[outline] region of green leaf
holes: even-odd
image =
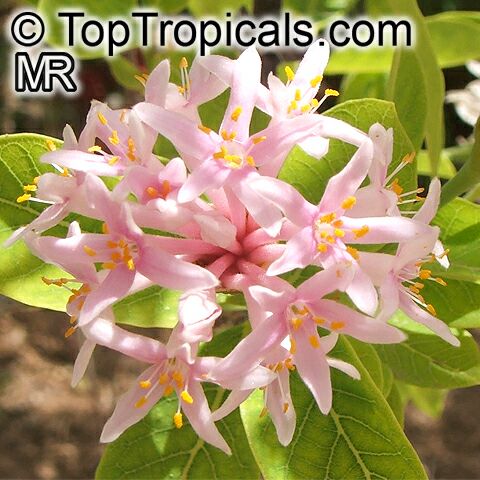
[[[398,312],[390,322],[401,327],[408,332],[408,339],[400,344],[390,345],[377,345],[376,349],[383,361],[387,363],[392,370],[396,378],[408,383],[422,387],[447,389],[471,386],[480,384],[480,354],[476,342],[467,331],[461,331],[456,335],[462,344],[458,347],[453,347],[423,327],[410,321],[403,313]]]
[[[449,179],[454,177],[457,172],[455,166],[452,161],[450,154],[449,149],[443,149],[440,157],[439,168],[438,166],[437,176],[444,179]],[[418,175],[429,176],[431,175],[431,167],[429,158],[428,153],[424,150],[420,150],[417,155],[417,167]]]
[[[448,392],[444,390],[427,388],[423,388],[401,382],[396,382],[396,386],[404,404],[410,401],[412,401],[416,408],[432,418],[439,418],[444,410],[446,398]]]
[[[426,91],[427,87],[426,81],[419,58],[415,50],[397,49],[393,60],[388,89],[388,94],[387,98],[395,103],[397,113],[402,124],[413,145],[415,152],[421,148],[425,135],[425,129],[427,118],[427,111],[428,107],[427,102],[428,96]],[[415,101],[411,100],[415,97]]]
[[[125,88],[142,93],[144,92],[144,86],[134,77],[142,73],[136,65],[122,55],[117,55],[108,59],[108,64],[111,72],[117,83]]]
[[[52,141],[58,146],[62,145],[60,141],[49,137],[33,134],[0,135],[0,246],[18,228],[33,221],[44,207],[35,202],[17,203],[15,199],[23,193],[23,185],[31,184],[34,177],[53,170],[51,166],[39,162],[39,157],[47,151],[47,139]],[[70,292],[65,289],[47,285],[40,279],[44,276],[49,278],[70,277],[65,272],[51,265],[46,264],[31,254],[23,242],[19,241],[8,249],[0,247],[0,293],[28,305],[60,311],[64,311]],[[172,327],[177,321],[176,313],[179,293],[158,287],[152,287],[128,297],[114,306],[118,323],[144,327]],[[71,215],[52,231],[55,235],[64,236],[71,220],[78,219],[83,231],[98,231],[98,224],[86,218]]]
[[[172,418],[177,409],[178,399],[173,395],[159,401],[144,419],[130,428],[115,441],[107,446],[96,473],[96,479],[150,479],[154,478],[159,479],[203,479],[258,478],[259,472],[249,446],[238,410],[216,424],[232,449],[232,456],[227,456],[223,452],[200,439],[187,423],[178,431],[173,425]],[[203,350],[203,354],[223,356],[242,338],[242,327],[238,326],[220,333]],[[222,403],[225,395],[224,391],[214,385],[205,383],[204,388],[212,410],[216,408]]]
[[[154,327],[167,328],[172,328],[178,323],[178,301],[180,296],[179,292],[156,286],[153,286],[129,296],[115,305],[114,310],[116,322],[141,327],[150,328]]]
[[[301,192],[307,200],[313,203],[318,203],[331,176],[337,173],[348,163],[355,151],[355,147],[336,140],[331,140],[329,150],[326,156],[319,160],[309,156],[299,147],[295,147],[288,156],[278,177],[291,184]],[[395,168],[404,156],[414,150],[410,141],[397,117],[393,103],[375,99],[365,99],[363,100],[354,100],[342,103],[323,113],[324,114],[347,122],[363,131],[368,131],[372,124],[379,122],[386,128],[392,127],[394,132],[394,142],[393,159],[389,169]],[[416,188],[416,176],[415,172],[416,164],[412,163],[401,170],[398,176],[400,182],[407,192]]]
[[[241,412],[250,444],[263,476],[266,480],[312,478],[318,479],[345,478],[427,478],[416,454],[403,433],[390,408],[346,340],[342,339],[332,355],[354,364],[363,376],[359,382],[341,373],[334,371],[332,376],[334,391],[333,407],[328,417],[321,414],[312,396],[296,374],[291,374],[291,389],[297,416],[297,429],[290,445],[284,449],[278,442],[273,424],[268,417],[258,418],[263,406],[262,394],[258,392],[250,397],[241,407]]]
[[[352,74],[344,76],[340,89],[340,98],[342,102],[357,99],[362,99],[367,97],[372,98],[384,99],[386,95],[386,82],[387,76],[383,73],[366,73],[364,74]]]
[[[480,280],[480,243],[478,239],[480,235],[480,206],[461,198],[457,198],[446,205],[439,210],[433,221],[434,224],[440,227],[441,231],[441,238],[445,248],[450,248],[449,259],[451,264],[449,269],[441,273],[449,278],[453,278],[463,280],[475,281]]]
[[[106,33],[104,40],[99,47],[95,47],[89,48],[83,45],[80,35],[80,29],[77,25],[82,25],[90,16],[100,20],[123,17],[130,18],[130,12],[138,5],[137,0],[122,0],[121,2],[114,0],[39,0],[37,8],[38,12],[46,23],[47,40],[50,45],[70,50],[78,58],[89,59],[105,57],[105,48],[101,48],[107,44]],[[68,18],[58,18],[57,12],[79,11],[85,14],[85,18],[79,18],[75,19],[74,37],[75,47],[69,47],[66,41],[68,29],[67,30]],[[96,29],[92,28],[92,38],[97,38],[98,34]],[[134,28],[135,22],[131,21],[129,23],[131,30]],[[135,37],[132,30],[130,39]],[[118,52],[118,47],[114,52]],[[132,48],[131,44],[128,48]]]
[[[23,194],[23,186],[32,183],[33,178],[48,171],[52,171],[51,167],[38,162],[38,158],[47,151],[47,140],[55,141],[56,145],[60,145],[59,141],[45,136],[33,134],[0,135],[0,246],[18,228],[29,223],[36,218],[43,208],[37,203],[33,202],[17,203],[16,198]],[[22,242],[18,242],[8,249],[0,248],[0,293],[11,298],[29,305],[57,310],[64,310],[69,294],[67,290],[45,285],[41,280],[42,276],[53,278],[65,276],[64,272],[53,266],[44,264],[41,260],[33,256]]]
[[[214,0],[188,0],[188,5],[192,14],[198,17],[209,15],[219,16],[227,12],[236,12],[243,8],[244,8],[248,11],[252,11],[253,7],[253,0],[225,0],[221,2]]]
[[[404,402],[398,387],[398,382],[393,384],[389,394],[386,399],[399,424],[403,428],[404,424],[405,402]]]
[[[409,18],[415,31],[415,45],[412,49],[410,54],[396,53],[404,58],[404,62],[398,62],[397,67],[408,71],[401,71],[401,77],[396,88],[406,87],[404,82],[413,66],[415,71],[420,71],[425,86],[426,104],[425,131],[427,147],[432,165],[432,172],[436,174],[440,156],[444,141],[443,106],[445,91],[444,79],[433,48],[426,22],[415,0],[405,0],[401,2],[394,0],[378,0],[368,2],[370,13],[378,15],[397,15]],[[406,104],[407,100],[403,98],[400,118],[409,122],[414,115],[410,114],[409,119],[404,112],[408,108]],[[419,93],[410,99],[415,98],[414,104],[416,104],[421,96],[422,86],[417,79],[407,83],[421,89]],[[393,65],[393,72],[395,73],[396,65]],[[418,75],[414,75],[414,79],[418,78]]]
[[[450,11],[435,15],[426,18],[428,29],[431,39],[439,64],[444,68],[462,65],[472,59],[480,57],[480,43],[471,40],[480,37],[480,13],[476,12]]]

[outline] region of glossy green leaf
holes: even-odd
[[[319,160],[309,156],[299,147],[295,147],[289,155],[280,173],[279,177],[294,186],[312,203],[318,203],[327,183],[331,176],[337,173],[348,163],[355,151],[355,147],[346,144],[336,140],[331,140],[329,150],[326,156]],[[392,127],[394,131],[394,144],[393,159],[390,168],[394,169],[405,155],[413,151],[413,147],[397,117],[394,105],[390,102],[374,99],[365,99],[363,100],[354,100],[342,103],[325,112],[325,115],[345,121],[363,131],[368,131],[371,125],[379,121],[386,129]],[[416,188],[415,162],[403,168],[398,177],[401,183],[407,191]]]
[[[433,222],[441,228],[441,238],[445,248],[450,248],[449,259],[451,264],[449,269],[445,271],[444,275],[448,277],[463,280],[475,281],[480,280],[480,242],[478,241],[480,234],[480,206],[461,198],[457,198],[440,209],[437,214]]]
[[[403,327],[408,335],[408,339],[400,344],[390,345],[377,345],[376,349],[383,361],[387,363],[397,378],[405,382],[422,387],[447,389],[471,386],[480,384],[480,354],[476,342],[467,331],[458,331],[457,336],[461,343],[460,347],[454,347],[444,341],[422,326],[415,324],[399,311],[392,321],[395,325]]]
[[[23,194],[23,185],[31,184],[34,177],[48,171],[52,171],[51,167],[38,163],[38,158],[47,151],[46,140],[58,141],[45,136],[33,134],[14,134],[0,136],[0,245],[18,228],[32,221],[43,208],[37,203],[33,202],[17,203],[16,198]],[[42,276],[57,278],[66,275],[60,270],[50,265],[46,265],[30,253],[23,242],[18,242],[8,249],[0,248],[0,293],[29,305],[63,311],[69,295],[67,290],[45,285],[41,280]]]
[[[180,294],[179,292],[166,289],[157,286],[153,286],[129,296],[115,305],[114,310],[116,322],[140,327],[153,328],[151,327],[171,328],[175,326],[178,321],[178,317],[177,313]]]
[[[397,49],[393,61],[389,81],[387,98],[395,103],[398,116],[407,134],[412,142],[415,152],[420,149],[424,140],[428,106],[427,103],[428,96],[426,79],[423,72],[419,57],[415,50],[408,49]],[[411,100],[415,97],[415,101]]]
[[[426,476],[418,457],[406,438],[386,401],[369,376],[347,341],[341,340],[332,355],[355,364],[362,375],[362,380],[356,381],[339,372],[333,372],[334,401],[332,411],[327,417],[321,414],[312,396],[295,373],[291,375],[291,385],[293,400],[297,414],[297,428],[291,444],[285,448],[278,443],[274,427],[269,417],[259,418],[259,414],[263,407],[262,393],[253,394],[242,406],[241,412],[250,444],[265,480],[314,478],[319,479],[344,478],[409,478],[422,479]]]
[[[232,449],[232,456],[228,456],[218,449],[206,443],[197,436],[184,417],[184,425],[179,431],[173,426],[172,418],[177,409],[178,403],[176,396],[172,395],[159,401],[144,419],[130,428],[114,442],[107,446],[96,473],[96,479],[187,479],[258,478],[259,472],[247,441],[239,412],[234,412],[222,421],[216,422],[219,429]],[[223,356],[239,341],[242,335],[242,326],[227,330],[216,336],[212,342],[203,349],[203,354]],[[222,402],[225,395],[224,391],[214,385],[205,383],[204,388],[211,408],[215,410]]]
[[[414,72],[420,70],[425,87],[424,91],[426,98],[425,135],[433,173],[437,171],[440,155],[444,142],[443,107],[445,92],[445,85],[443,75],[434,51],[426,22],[415,0],[404,0],[400,2],[393,0],[377,0],[368,2],[369,13],[376,15],[395,15],[409,18],[415,33],[415,42],[410,54],[396,54],[404,56],[405,62],[394,62],[392,69],[394,73],[397,66],[401,71],[401,77],[406,78],[415,64]],[[417,95],[421,98],[422,86],[417,79],[419,75],[414,75],[410,80],[411,85],[420,89],[415,97],[411,96],[412,103],[416,104],[418,100]],[[410,121],[405,114],[408,108],[414,108],[406,106],[407,99],[403,99],[400,118]],[[404,81],[399,80],[397,88],[401,88]],[[415,112],[410,110],[410,117],[415,117]]]
[[[404,424],[405,408],[405,403],[401,395],[400,391],[398,387],[398,382],[393,384],[389,394],[386,399],[399,424],[403,428]]]
[[[386,95],[386,84],[387,76],[383,73],[367,73],[363,74],[354,74],[346,75],[343,79],[340,88],[340,99],[342,102],[355,99],[372,98],[385,99]]]

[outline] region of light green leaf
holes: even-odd
[[[390,345],[377,345],[376,349],[383,361],[387,363],[392,370],[396,378],[408,383],[423,387],[447,389],[471,386],[480,384],[480,354],[476,342],[467,331],[459,331],[456,336],[462,344],[458,347],[453,347],[425,328],[413,323],[403,313],[398,312],[392,321],[395,325],[400,326],[407,330],[408,339],[400,344]]]
[[[409,17],[415,32],[415,44],[410,53],[405,56],[401,54],[406,62],[399,62],[397,67],[407,70],[400,75],[407,79],[411,68],[415,65],[415,72],[420,68],[422,74],[426,99],[425,136],[432,167],[432,172],[436,174],[440,156],[444,141],[443,106],[445,91],[444,78],[433,48],[426,22],[415,0],[404,0],[400,2],[393,0],[378,0],[368,2],[370,14],[379,15],[393,15]],[[400,118],[410,122],[414,115],[410,114],[408,118],[404,112],[407,112],[407,99],[403,99]],[[411,96],[412,103],[416,104],[421,96],[422,85],[417,85],[418,80],[410,80],[408,84],[421,89],[417,96]],[[405,87],[404,80],[399,79],[398,85],[394,88]],[[396,64],[391,71],[395,72]],[[417,58],[414,62],[412,55]]]
[[[200,17],[208,15],[219,16],[227,12],[234,12],[239,11],[242,7],[251,12],[253,8],[253,0],[225,0],[221,2],[214,0],[188,0],[188,5],[189,9],[193,15]]]
[[[422,412],[433,418],[439,418],[444,410],[446,398],[448,392],[446,390],[426,388],[419,387],[401,382],[397,381],[396,386],[404,404],[410,401]]]
[[[288,156],[278,177],[296,187],[311,203],[318,203],[331,176],[337,173],[349,162],[356,148],[336,140],[331,140],[328,154],[320,160],[310,157],[299,147],[295,147]],[[342,103],[323,113],[324,114],[347,122],[363,131],[368,131],[371,125],[379,121],[386,129],[392,127],[394,131],[394,143],[393,160],[390,166],[391,169],[395,168],[404,156],[413,151],[413,147],[397,117],[394,105],[390,102],[374,99],[365,99],[363,100],[354,100]],[[398,177],[400,182],[407,192],[416,188],[415,162],[403,168]]]
[[[404,424],[405,404],[402,397],[398,387],[398,382],[393,384],[389,394],[386,399],[399,424],[403,428]]]
[[[444,179],[449,179],[454,177],[457,172],[455,167],[452,161],[450,156],[449,149],[443,149],[440,157],[439,168],[438,166],[437,176]],[[420,150],[417,155],[417,165],[418,175],[429,176],[431,175],[431,167],[429,158],[428,153],[424,150]]]
[[[47,151],[46,140],[53,140],[58,146],[60,142],[49,137],[33,134],[14,134],[0,136],[0,246],[18,228],[31,222],[43,208],[37,203],[31,202],[17,203],[16,198],[23,194],[23,185],[32,183],[33,178],[48,171],[52,171],[51,167],[38,162],[38,158]],[[7,249],[0,247],[0,293],[11,298],[29,305],[57,310],[64,310],[69,294],[67,290],[45,285],[41,280],[42,276],[53,278],[65,276],[64,272],[50,265],[45,264],[30,253],[23,242],[18,242],[13,246]]]
[[[346,75],[343,79],[340,88],[340,99],[342,102],[355,99],[372,98],[385,99],[386,95],[386,84],[387,76],[383,73],[366,73],[362,74],[354,74]]]
[[[274,427],[269,417],[258,418],[264,404],[261,393],[254,394],[242,405],[241,412],[250,444],[265,480],[313,478],[317,479],[346,478],[409,478],[422,479],[426,476],[418,457],[406,438],[386,401],[369,376],[347,341],[342,339],[332,355],[354,364],[363,376],[359,382],[341,373],[333,372],[334,401],[332,411],[327,417],[321,414],[312,396],[295,373],[291,375],[291,385],[293,400],[297,414],[297,428],[291,444],[285,448],[278,443]]]
[[[248,444],[238,410],[216,424],[232,449],[232,456],[228,456],[218,449],[206,443],[196,435],[184,416],[184,425],[179,431],[173,426],[172,417],[177,410],[178,399],[173,395],[159,401],[144,419],[130,428],[117,440],[107,446],[96,473],[96,479],[187,479],[258,478],[259,472]],[[223,356],[242,338],[242,326],[223,331],[203,350],[203,354]],[[214,385],[205,383],[204,388],[212,410],[221,404],[225,395],[224,391]]]
[[[439,64],[444,68],[462,65],[470,60],[480,57],[480,43],[471,40],[480,37],[480,12],[449,11],[435,15],[426,18],[428,30]]]
[[[388,93],[387,98],[395,103],[398,116],[412,143],[415,151],[417,151],[421,148],[425,135],[425,128],[427,119],[428,99],[426,79],[423,72],[419,57],[415,50],[397,49],[393,60],[388,87]],[[411,100],[415,97],[415,101]]]
[[[117,55],[108,59],[108,64],[111,72],[117,83],[125,88],[142,93],[144,92],[144,86],[134,77],[143,73],[128,59],[121,55]]]
[[[480,280],[480,243],[478,239],[480,235],[480,206],[462,198],[457,198],[446,205],[439,210],[433,222],[433,223],[441,228],[441,238],[445,248],[450,248],[449,259],[451,264],[449,269],[441,273],[449,278],[453,278],[463,280],[475,281]]]
[[[150,328],[155,327],[168,328],[172,328],[178,323],[178,301],[180,296],[180,292],[175,291],[156,286],[153,286],[129,296],[115,305],[114,310],[116,322],[141,327]]]

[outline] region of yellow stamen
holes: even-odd
[[[96,255],[96,251],[90,247],[86,245],[83,248],[84,252],[88,255],[93,257],[94,256]]]
[[[330,96],[339,96],[339,92],[337,90],[333,89],[326,89],[325,91],[325,95]]]
[[[29,194],[25,193],[17,198],[16,201],[17,203],[21,203],[27,201],[31,198],[31,194]]]
[[[165,388],[164,395],[164,396],[168,396],[171,395],[174,390],[174,388],[170,385],[169,385]]]
[[[174,380],[179,388],[181,388],[183,385],[184,380],[183,377],[182,373],[179,371],[175,371],[172,375],[173,380]]]
[[[400,179],[396,178],[395,179],[390,186],[390,188],[392,191],[398,195],[400,195],[402,194],[404,189],[399,185],[399,180]]]
[[[313,316],[313,319],[316,324],[321,325],[325,323],[325,319],[322,318],[318,316]]]
[[[188,68],[188,59],[187,61],[186,57],[182,57],[179,63],[179,68],[184,69],[184,68]]]
[[[164,373],[160,375],[159,380],[159,384],[163,385],[167,383],[169,379],[169,377],[167,373]]]
[[[306,104],[302,106],[301,111],[304,113],[308,112],[311,108],[312,107],[308,104]]]
[[[104,234],[108,234],[109,232],[109,228],[107,224],[108,223],[103,223],[102,226],[102,231]]]
[[[241,106],[237,106],[233,111],[231,114],[231,119],[234,121],[238,121],[238,119],[242,112],[242,108]]]
[[[88,148],[88,152],[93,153],[100,152],[102,151],[101,147],[97,145],[93,145],[93,146]]]
[[[135,408],[140,408],[144,406],[147,402],[147,397],[143,396],[134,404]]]
[[[285,66],[285,68],[284,70],[288,80],[288,81],[292,82],[295,76],[295,75],[294,71],[289,66]]]
[[[141,75],[135,74],[134,77],[141,85],[145,87],[146,85],[146,79]]]
[[[56,146],[52,139],[47,139],[46,141],[47,149],[50,151],[54,151],[56,150]]]
[[[283,412],[286,413],[287,413],[287,412],[289,408],[289,403],[285,402],[283,405]]]
[[[296,353],[296,340],[292,337],[290,337],[290,341],[291,345],[290,348],[290,352],[292,355]]]
[[[112,166],[118,162],[119,158],[118,156],[114,156],[112,157],[108,160],[108,164],[111,166]]]
[[[35,185],[26,185],[22,187],[25,193],[31,192],[35,192],[37,190],[37,186]]]
[[[257,137],[253,139],[253,144],[255,144],[255,145],[264,141],[265,141],[267,137],[265,136],[259,136],[261,137]]]
[[[321,244],[317,244],[317,251],[321,253],[325,253],[328,249],[328,245],[327,245],[323,243],[319,243]]]
[[[334,232],[335,236],[340,237],[340,238],[345,236],[345,232],[341,229],[337,228],[333,230],[335,231]]]
[[[312,99],[311,103],[311,107],[315,109],[316,108],[319,106],[319,102],[316,98]]]
[[[210,134],[212,130],[210,128],[200,124],[199,126],[198,124],[198,127],[200,130],[206,134]]]
[[[141,381],[139,382],[139,386],[143,389],[147,389],[151,388],[152,385],[150,380],[144,380],[146,381]]]
[[[435,282],[443,286],[447,286],[447,282],[445,282],[442,278],[438,277],[434,279]]]
[[[334,213],[330,213],[325,215],[324,214],[321,218],[320,216],[320,222],[323,223],[330,223],[334,221],[336,217],[336,214]]]
[[[76,331],[77,327],[75,326],[71,326],[73,327],[68,328],[64,335],[66,339],[67,338],[69,337]]]
[[[99,120],[103,125],[107,125],[107,120],[104,115],[100,112],[99,113],[98,111],[97,116]]]
[[[341,321],[335,321],[331,322],[331,326],[330,324],[332,330],[338,330],[344,328],[345,324],[345,322]]]
[[[317,335],[312,335],[309,337],[309,341],[312,347],[316,349],[320,347],[320,344],[319,339]]]
[[[349,246],[347,246],[346,249],[349,254],[356,260],[358,261],[359,259],[359,253],[357,249],[353,247]]]
[[[168,180],[164,180],[162,183],[162,197],[165,198],[166,198],[169,193],[172,191],[170,183]]]
[[[130,258],[125,262],[129,270],[131,271],[135,270],[135,266],[134,261],[132,258]]]
[[[116,269],[117,265],[116,263],[112,262],[106,262],[102,264],[102,268],[105,269],[112,270]]]
[[[295,99],[296,101],[300,101],[302,97],[300,89],[296,89],[295,94]]]
[[[431,276],[431,271],[429,270],[420,270],[419,275],[418,275],[420,279],[424,280],[430,278]]]
[[[298,103],[294,100],[292,100],[288,108],[288,113],[289,113],[297,109],[298,107]]]
[[[416,153],[414,152],[412,152],[406,155],[402,158],[401,162],[406,164],[411,163],[412,163],[416,155]]]
[[[111,138],[110,136],[108,140],[114,145],[118,145],[120,141],[119,139],[117,130],[113,130],[112,133]]]
[[[321,82],[323,80],[323,76],[321,75],[317,75],[317,76],[311,79],[310,84],[312,88],[314,88],[318,86]]]
[[[251,156],[247,156],[246,161],[247,164],[253,167],[257,166],[256,165],[253,157]]]
[[[157,189],[153,187],[149,186],[151,187],[147,187],[146,190],[147,195],[152,198],[156,198],[159,197],[159,193]]]
[[[183,417],[181,412],[178,412],[174,414],[173,419],[174,424],[177,429],[180,429],[183,425]]]
[[[193,403],[193,399],[189,393],[185,390],[183,390],[180,395],[181,397],[186,403],[191,404]]]
[[[342,209],[348,210],[349,209],[353,208],[353,207],[356,203],[356,197],[352,196],[350,196],[343,201],[341,205]]]
[[[360,238],[366,235],[369,231],[369,227],[365,225],[358,229],[352,229],[352,232],[355,234],[355,238]]]
[[[136,149],[134,141],[131,137],[129,137],[127,142],[128,150],[127,156],[131,161],[135,161],[136,159],[135,151]]]
[[[432,304],[427,304],[426,307],[427,310],[431,315],[436,316],[437,316],[437,313],[435,309]]]
[[[295,331],[298,330],[301,326],[304,320],[298,317],[295,317],[291,319],[291,323],[293,328]]]

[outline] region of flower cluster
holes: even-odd
[[[296,369],[325,415],[333,402],[329,368],[338,369],[357,380],[361,376],[354,366],[328,355],[342,334],[364,342],[386,344],[404,341],[406,335],[387,322],[398,308],[455,346],[458,342],[421,293],[425,280],[445,284],[424,265],[435,260],[448,267],[447,254],[438,240],[439,229],[429,225],[439,204],[440,183],[434,179],[425,198],[418,196],[424,189],[403,192],[397,173],[414,158],[410,153],[392,170],[393,131],[375,123],[366,134],[344,122],[316,113],[325,98],[339,93],[327,88],[321,101],[317,99],[329,48],[318,41],[309,48],[296,72],[286,67],[287,83],[270,73],[267,88],[260,83],[261,61],[256,49],[246,49],[236,61],[214,55],[196,59],[189,71],[186,60],[181,61],[182,86],[171,84],[169,61],[162,61],[145,80],[145,101],[130,109],[114,110],[94,101],[79,139],[67,125],[61,150],[52,143],[41,161],[52,166],[52,171],[36,178],[16,201],[38,201],[49,205],[32,223],[16,231],[8,242],[23,238],[35,256],[68,272],[69,277],[43,281],[71,290],[66,310],[72,319],[66,337],[79,329],[86,338],[74,366],[73,383],[79,383],[96,344],[116,350],[148,365],[130,390],[121,397],[102,434],[102,441],[112,441],[131,425],[140,420],[161,397],[176,393],[179,405],[172,422],[180,429],[185,414],[195,431],[208,442],[229,454],[230,449],[214,423],[236,409],[256,388],[264,389],[265,412],[270,413],[283,446],[292,440],[296,419],[289,386],[289,374]],[[118,300],[153,285],[181,291],[177,323],[167,343],[129,332],[116,324],[112,307]],[[307,201],[294,187],[276,178],[289,151],[298,144],[321,161],[331,137],[356,146],[356,152],[341,171],[330,178],[318,206]],[[215,293],[243,293],[252,330],[225,358],[198,356],[199,345],[212,339],[214,325],[221,312]],[[213,131],[199,116],[198,107],[230,88],[230,98],[219,132]],[[50,230],[72,213],[97,220],[102,226],[101,233],[83,233],[76,221],[71,222],[66,239],[51,235]],[[231,391],[224,404],[212,413],[201,384],[209,381]],[[159,134],[172,142],[180,155],[164,165],[152,151]],[[272,117],[266,129],[252,133],[249,126],[255,107]],[[289,283],[287,272],[308,267],[315,273],[296,287]],[[391,253],[374,253],[361,245],[391,244]]]

